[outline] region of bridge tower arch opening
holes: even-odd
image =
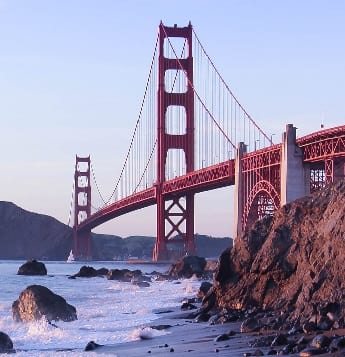
[[[184,155],[183,169],[186,174],[194,171],[194,107],[193,74],[192,39],[192,25],[190,24],[186,27],[166,27],[161,22],[159,27],[158,94],[158,108],[157,135],[158,139],[157,168],[157,180],[156,184],[157,194],[157,237],[153,255],[153,261],[174,259],[185,254],[189,255],[195,254],[194,235],[194,193],[186,193],[182,196],[165,196],[163,190],[164,183],[167,179],[166,174],[170,169],[166,167],[168,163],[168,151],[173,149],[183,151]],[[183,41],[183,48],[180,58],[174,50],[167,51],[167,47],[171,46],[171,42]],[[171,107],[179,107],[179,111],[183,114],[183,120],[174,117],[171,113]],[[177,132],[171,129],[177,121],[180,128]],[[170,72],[177,78],[168,80]],[[173,87],[177,81],[178,87]],[[184,125],[181,130],[181,121]]]
[[[280,207],[280,196],[273,185],[268,181],[264,180],[258,182],[251,190],[249,194],[242,219],[242,223],[243,231],[247,228],[251,227],[256,220],[264,218],[265,216],[272,215],[274,211]]]

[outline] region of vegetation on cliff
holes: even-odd
[[[66,260],[69,253],[73,245],[73,233],[71,228],[52,217],[27,211],[10,202],[0,201],[0,259],[19,259],[26,260],[34,258],[41,260]],[[135,256],[141,258],[151,258],[155,241],[154,237],[135,236],[124,238],[112,235],[96,234],[92,233],[92,251],[94,260],[102,260],[123,259]],[[231,238],[214,238],[207,236],[196,235],[195,239],[198,255],[206,257],[217,257],[227,247],[231,246],[232,242]]]

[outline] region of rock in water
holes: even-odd
[[[27,322],[39,320],[44,316],[49,322],[53,320],[72,321],[77,319],[77,315],[75,307],[67,303],[65,299],[58,295],[53,293],[52,291],[45,287],[40,285],[31,285],[21,292],[18,299],[12,303],[12,307],[13,319],[18,322]]]
[[[43,262],[38,262],[38,261],[34,259],[30,260],[29,260],[25,263],[19,267],[17,274],[20,275],[47,275],[47,270]]]
[[[5,353],[14,352],[13,347],[13,343],[9,336],[5,333],[0,331],[0,353]]]
[[[194,274],[199,277],[202,276],[207,263],[205,258],[196,256],[186,256],[179,259],[174,263],[170,267],[168,274],[171,278],[191,278]]]

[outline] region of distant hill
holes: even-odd
[[[71,228],[52,217],[27,211],[10,202],[0,201],[0,259],[19,259],[24,260],[32,258],[44,260],[65,260],[73,246],[73,233]],[[115,258],[124,259],[130,256],[135,256],[141,258],[151,258],[155,241],[155,237],[135,236],[124,238],[117,236],[92,233],[92,251],[94,260],[111,260]],[[228,238],[214,238],[207,236],[195,235],[195,241],[198,255],[206,257],[218,257],[222,251],[232,245],[232,239]]]

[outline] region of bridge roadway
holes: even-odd
[[[162,186],[162,193],[165,199],[168,200],[173,197],[183,197],[187,192],[196,193],[210,190],[235,184],[235,160],[233,159],[222,163],[198,170],[165,182]],[[303,162],[316,163],[324,164],[327,159],[345,158],[345,125],[337,127],[323,130],[307,135],[296,140],[296,146],[302,149],[303,155]],[[154,184],[154,186],[124,198],[104,207],[79,224],[77,228],[78,232],[88,231],[110,220],[130,212],[146,207],[151,206],[157,203],[157,192],[160,188]],[[261,169],[266,166],[273,165],[279,165],[282,153],[282,144],[278,144],[269,147],[245,154],[241,160],[250,164],[252,171],[255,167]]]

